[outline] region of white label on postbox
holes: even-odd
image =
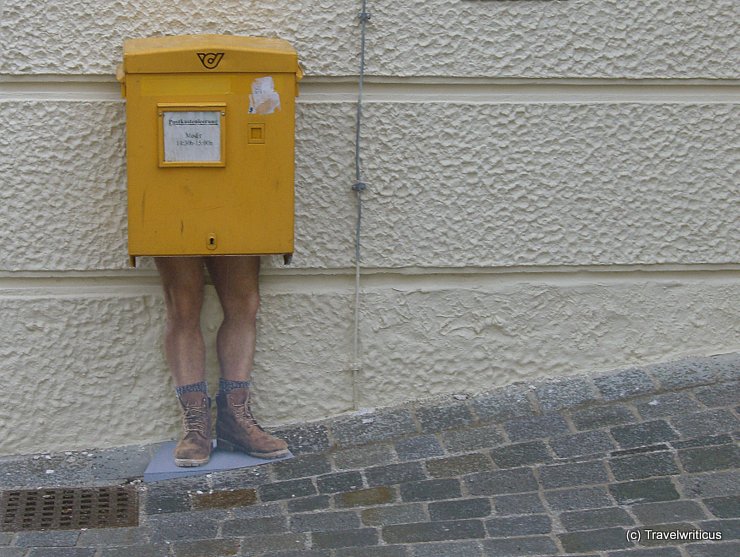
[[[252,93],[249,98],[249,114],[258,114],[262,115],[271,114],[280,108],[280,97],[274,88],[274,79],[270,76],[255,79],[252,83]]]
[[[221,162],[221,111],[181,111],[163,112],[164,162]]]

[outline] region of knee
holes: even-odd
[[[236,320],[249,323],[256,321],[256,317],[260,306],[260,296],[258,291],[250,291],[242,293],[238,296],[233,297],[223,306],[224,314],[224,318],[230,320]]]
[[[172,329],[191,329],[200,327],[200,317],[202,305],[202,296],[198,293],[187,290],[173,288],[165,290],[165,303],[167,311],[167,316],[168,326]]]

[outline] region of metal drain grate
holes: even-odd
[[[99,488],[69,488],[7,491],[0,493],[0,531],[49,530],[56,530],[134,526],[138,526],[138,492],[131,486],[111,486]]]

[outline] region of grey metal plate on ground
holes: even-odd
[[[157,451],[150,462],[144,473],[144,482],[152,482],[198,475],[241,468],[251,467],[287,459],[293,458],[292,453],[277,459],[262,459],[253,457],[244,453],[219,450],[217,448],[212,452],[210,461],[205,465],[194,467],[177,467],[174,462],[173,452],[176,442],[172,441],[163,444]]]

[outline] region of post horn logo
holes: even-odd
[[[204,67],[210,70],[215,69],[219,64],[224,56],[224,52],[220,52],[216,53],[212,52],[198,52],[197,55],[201,62]]]

